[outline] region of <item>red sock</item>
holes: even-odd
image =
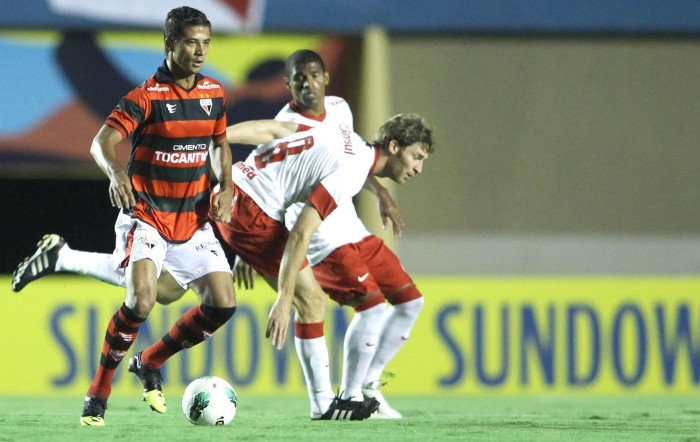
[[[207,339],[232,316],[237,307],[225,308],[218,308],[202,304],[192,308],[185,313],[161,339],[142,352],[141,359],[144,364],[154,369],[159,369],[167,359],[184,348],[189,348]]]
[[[147,319],[139,317],[123,304],[110,321],[105,335],[100,362],[87,394],[91,396],[96,396],[106,398],[110,395],[113,375],[115,370],[136,338],[140,324]]]

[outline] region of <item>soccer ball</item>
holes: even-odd
[[[196,425],[210,426],[219,425],[227,425],[234,417],[237,410],[237,397],[233,388],[227,381],[215,376],[205,376],[193,380],[187,387],[183,395],[182,404],[183,411],[187,419],[192,423]]]

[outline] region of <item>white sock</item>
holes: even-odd
[[[346,399],[355,397],[357,401],[362,399],[362,386],[365,375],[374,355],[380,330],[382,316],[386,310],[386,303],[382,303],[360,312],[356,312],[346,332],[344,342],[344,358],[340,398]]]
[[[329,366],[329,357],[326,343],[325,336],[309,339],[303,339],[295,336],[295,346],[297,354],[301,364],[308,391],[311,404],[311,411],[312,415],[319,415],[324,413],[329,407],[335,396],[333,393],[330,379]]]
[[[90,276],[116,286],[120,285],[120,276],[115,272],[112,254],[82,251],[72,249],[67,246],[60,251],[56,265],[56,271],[65,271]]]
[[[424,302],[424,298],[420,297],[401,304],[389,306],[384,314],[382,319],[378,342],[374,356],[365,376],[363,384],[367,384],[379,380],[384,369],[388,363],[405,343],[410,336],[410,332],[419,314]]]

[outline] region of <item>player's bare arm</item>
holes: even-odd
[[[271,338],[271,344],[280,350],[286,340],[289,323],[290,313],[298,274],[304,262],[312,235],[318,228],[322,221],[321,214],[308,202],[301,212],[294,226],[290,232],[281,261],[278,283],[278,297],[270,312],[266,336]]]
[[[225,138],[214,142],[210,146],[210,150],[212,169],[217,176],[216,177],[219,183],[219,190],[212,198],[212,212],[215,220],[220,222],[227,223],[230,221],[233,195],[233,190],[231,170],[232,164],[232,157],[228,141]]]
[[[298,124],[290,122],[284,122],[276,120],[251,120],[228,126],[227,131],[227,139],[229,143],[252,144],[264,144],[273,140],[282,138],[296,132]]]
[[[395,237],[400,237],[404,226],[398,205],[396,203],[390,194],[387,188],[380,184],[378,180],[373,176],[369,176],[363,187],[364,188],[375,194],[378,199],[378,206],[383,226],[386,230],[388,220],[391,220],[392,224],[393,233]]]
[[[109,194],[112,206],[122,208],[131,209],[136,203],[132,188],[131,181],[124,168],[117,159],[115,149],[116,144],[122,140],[122,135],[119,131],[108,125],[103,125],[93,140],[90,150],[90,152],[97,164],[110,181]]]

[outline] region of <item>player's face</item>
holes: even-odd
[[[202,69],[204,61],[209,49],[210,39],[210,31],[209,27],[199,25],[187,27],[182,37],[177,40],[171,42],[172,48],[172,63],[170,67],[174,75],[185,77],[199,73]]]
[[[428,158],[428,154],[424,148],[420,143],[415,143],[403,149],[399,148],[395,141],[390,142],[389,150],[392,154],[387,164],[389,168],[388,173],[388,177],[400,184],[403,184],[417,174],[422,173],[423,162]]]
[[[324,108],[325,88],[329,82],[329,77],[319,64],[315,62],[304,64],[297,64],[289,74],[287,80],[287,86],[291,93],[295,104],[303,109],[315,112],[323,112]]]

